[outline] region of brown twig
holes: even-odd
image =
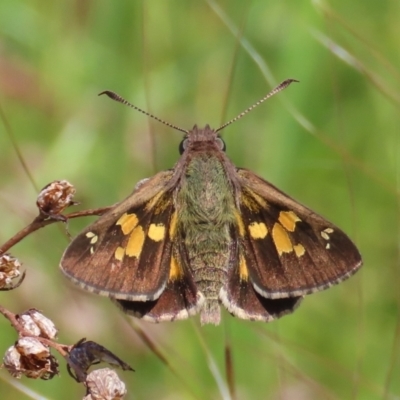
[[[3,254],[20,241],[27,236],[37,230],[43,227],[51,224],[56,222],[60,222],[60,218],[54,218],[40,214],[29,224],[24,228],[18,232],[11,238],[0,247],[0,255]],[[72,213],[65,215],[66,221],[73,218],[86,217],[84,216],[102,215],[111,208],[111,206],[94,209],[90,209]]]

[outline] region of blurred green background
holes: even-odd
[[[355,240],[364,258],[364,267],[353,278],[327,291],[308,296],[295,313],[271,324],[244,322],[225,313],[220,327],[199,327],[198,319],[157,325],[136,321],[136,329],[107,299],[77,291],[61,274],[57,265],[68,242],[63,227],[53,225],[31,235],[12,249],[12,254],[20,258],[28,274],[24,284],[13,292],[0,292],[0,303],[16,313],[31,307],[39,308],[58,325],[60,343],[71,344],[83,337],[102,343],[135,368],[136,373],[118,372],[129,388],[127,399],[228,399],[225,348],[232,352],[233,383],[236,399],[400,399],[399,243],[400,3],[394,0],[369,1],[196,1],[170,0],[158,1],[64,0],[42,1],[0,0],[0,103],[3,119],[0,125],[0,244],[35,218],[37,190],[53,180],[66,178],[76,186],[80,210],[113,204],[129,194],[137,181],[177,162],[180,134],[132,110],[97,94],[106,89],[114,90],[133,103],[176,125],[190,129],[194,123],[216,127],[250,106],[284,78],[301,80],[224,131],[228,154],[235,164],[252,170],[341,227]],[[48,382],[23,379],[16,384],[4,369],[0,371],[1,399],[80,399],[85,390],[69,378],[61,358],[61,376]],[[0,318],[0,354],[17,339],[7,320]],[[141,328],[167,360],[163,363],[137,333]],[[71,220],[69,227],[73,236],[94,219]],[[5,130],[4,117],[13,131]]]

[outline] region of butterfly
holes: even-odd
[[[208,126],[185,130],[148,115],[185,133],[180,148],[181,157],[173,169],[159,172],[154,176],[139,182],[132,193],[76,236],[65,251],[60,264],[62,272],[74,283],[83,289],[111,298],[126,313],[153,322],[180,320],[199,313],[202,324],[219,324],[221,304],[234,316],[247,320],[268,322],[291,312],[297,307],[305,295],[325,289],[344,280],[356,272],[362,264],[360,253],[345,233],[322,217],[294,200],[271,184],[247,169],[236,167],[226,155],[224,143],[218,132],[294,81],[290,79],[283,82],[257,103],[232,120],[215,130]],[[109,97],[144,112],[112,92],[106,91]]]

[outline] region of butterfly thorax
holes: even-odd
[[[186,255],[186,260],[183,260],[191,271],[198,289],[205,296],[205,303],[201,311],[201,322],[218,324],[220,319],[220,311],[218,298],[220,289],[226,280],[227,273],[234,248],[231,233],[231,227],[234,222],[234,210],[235,206],[232,185],[229,180],[222,161],[216,154],[201,152],[190,160],[182,177],[179,190],[176,197],[178,214],[178,230]]]

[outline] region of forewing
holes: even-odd
[[[300,296],[327,288],[347,278],[357,271],[362,263],[361,257],[356,247],[344,232],[311,210],[298,203],[266,181],[247,170],[238,169],[238,177],[241,188],[238,227],[240,242],[243,248],[242,276],[247,275],[257,292],[264,297],[274,299]]]
[[[132,194],[101,217],[77,236],[71,243],[66,250],[61,261],[60,267],[67,277],[84,289],[103,295],[126,300],[145,301],[158,299],[166,287],[170,271],[171,253],[172,247],[168,228],[174,215],[173,196],[172,189],[166,189],[173,171],[164,171],[139,184]]]

